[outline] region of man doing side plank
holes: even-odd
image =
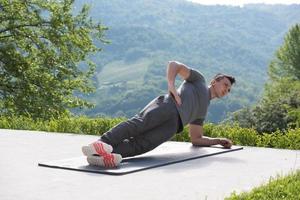
[[[87,156],[87,160],[90,165],[109,167],[114,167],[118,166],[124,157],[136,156],[152,150],[164,142],[168,141],[173,135],[182,131],[184,126],[188,124],[191,143],[198,146],[207,146],[220,144],[226,148],[230,148],[233,144],[229,139],[223,138],[212,138],[203,136],[203,123],[206,116],[208,107],[212,99],[224,97],[230,92],[232,86],[235,82],[235,78],[229,75],[223,74],[217,74],[211,81],[208,86],[202,74],[196,70],[182,63],[175,61],[170,61],[167,66],[168,94],[156,98],[143,108],[140,112],[130,119],[120,123],[102,135],[100,139],[86,146],[82,147],[83,154]],[[178,74],[184,80],[178,89],[175,88],[175,79]]]

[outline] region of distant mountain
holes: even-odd
[[[80,8],[84,3],[91,5],[91,15],[93,19],[100,21],[109,28],[105,37],[110,40],[110,44],[102,46],[103,51],[93,57],[98,67],[94,78],[97,92],[87,98],[96,103],[96,108],[89,110],[75,111],[79,113],[83,113],[93,116],[97,115],[124,116],[130,117],[156,96],[167,92],[165,73],[167,61],[172,60],[180,61],[203,72],[208,82],[213,75],[218,72],[223,72],[234,75],[237,80],[237,84],[233,89],[232,95],[220,101],[212,102],[208,116],[208,120],[214,122],[222,121],[227,114],[255,102],[261,93],[267,77],[267,67],[276,49],[281,45],[283,38],[289,27],[300,20],[300,5],[278,5],[250,4],[243,7],[223,6],[206,6],[181,0],[75,0],[76,9]]]

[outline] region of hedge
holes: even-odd
[[[0,119],[0,128],[5,129],[33,130],[42,131],[53,132],[74,133],[79,134],[100,135],[106,132],[112,127],[125,120],[125,118],[90,118],[86,116],[70,117],[63,117],[46,121],[40,120],[34,120],[28,117],[6,117],[2,116]],[[254,129],[246,128],[242,128],[237,125],[220,124],[218,125],[209,123],[204,125],[205,136],[214,137],[225,137],[231,139],[235,145],[265,147],[289,149],[300,149],[300,128],[294,129],[290,129],[284,132],[278,131],[271,133],[258,134]],[[187,127],[180,133],[175,135],[171,140],[178,141],[189,141],[189,136]]]

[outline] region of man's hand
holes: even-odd
[[[215,138],[207,137],[203,136],[203,131],[204,133],[203,127],[199,125],[189,124],[189,132],[192,144],[196,146],[208,146],[221,144],[224,148],[230,148],[232,145],[232,141],[226,138]]]
[[[168,91],[172,96],[175,100],[178,106],[180,106],[182,104],[180,96],[178,94],[176,89],[174,85],[169,85],[168,87]]]
[[[231,148],[232,144],[232,141],[226,138],[220,138],[220,145],[221,145],[225,148]]]
[[[190,75],[190,69],[184,64],[177,61],[169,61],[167,68],[167,75],[168,87],[168,91],[173,97],[177,104],[178,105],[180,106],[182,103],[180,96],[179,96],[175,87],[175,79],[178,73],[185,81]]]

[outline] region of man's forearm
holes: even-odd
[[[220,139],[218,138],[214,138],[206,137],[202,136],[204,137],[194,139],[192,140],[192,144],[198,146],[208,146],[220,144]]]
[[[171,87],[175,85],[175,79],[179,71],[180,65],[179,65],[175,62],[174,61],[170,61],[168,64],[167,71],[167,76],[168,86]]]

